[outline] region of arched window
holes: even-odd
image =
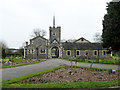
[[[67,55],[71,56],[69,55],[71,55],[71,51],[69,50],[67,51]]]
[[[97,51],[94,51],[94,55],[97,55]]]
[[[103,55],[106,55],[106,51],[103,51]]]
[[[79,56],[80,55],[80,51],[78,50],[76,50],[76,55]]]
[[[85,55],[88,56],[89,55],[89,51],[85,50]]]
[[[43,54],[45,53],[45,49],[41,49],[40,51],[42,55]]]
[[[27,49],[25,49],[25,55],[27,55]]]
[[[29,55],[30,54],[30,50],[28,50]]]
[[[55,34],[57,33],[53,32],[53,36],[57,35]]]
[[[32,48],[32,53],[33,55],[34,51]]]

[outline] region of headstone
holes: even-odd
[[[112,73],[115,74],[116,70],[112,70]]]

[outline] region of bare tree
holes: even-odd
[[[77,39],[68,39],[67,42],[73,42]]]
[[[66,40],[67,39],[62,39],[61,42],[65,42]]]
[[[33,34],[32,37],[42,36],[42,37],[46,36],[46,31],[42,29],[37,28],[33,30]]]
[[[8,49],[7,48],[7,46],[5,42],[4,41],[0,41],[0,48]]]
[[[102,38],[100,34],[101,33],[95,33],[93,40],[98,43],[101,43],[102,42]]]

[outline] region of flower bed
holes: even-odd
[[[68,67],[66,68],[61,68],[61,69],[50,72],[41,76],[37,76],[26,79],[18,83],[18,84],[22,84],[35,83],[48,83],[55,82],[53,83],[60,82],[82,82],[97,81],[111,81],[118,80],[118,74],[120,74],[120,72],[110,72],[110,70],[108,70],[104,71],[95,69],[81,68],[72,68]]]
[[[54,68],[44,71],[40,72],[27,75],[11,79],[5,80],[2,81],[2,87],[5,88],[86,88],[84,89],[90,88],[94,88],[107,87],[111,87],[118,86],[120,81],[120,80],[103,81],[91,81],[81,82],[83,81],[77,82],[53,82],[56,80],[50,80],[53,81],[49,83],[49,82],[45,80],[45,78],[43,80],[39,79],[44,76],[45,77],[46,77],[46,75],[51,76],[49,77],[56,77],[56,75],[54,76],[51,74],[56,74],[61,78],[67,77],[65,76],[59,76],[65,72],[62,71],[67,70],[65,71],[69,70],[71,70],[67,72],[67,75],[71,76],[73,75],[77,75],[73,73],[77,73],[73,68],[69,68],[72,67],[68,65],[63,65],[55,68]],[[110,76],[116,75],[118,78],[117,73],[118,75],[119,71],[118,69],[114,74],[110,69],[110,73],[108,69],[105,69],[95,68],[89,69],[88,67],[72,66],[75,67],[75,69],[81,69],[86,71],[87,70],[92,70],[98,72],[106,71],[106,73],[112,75]],[[85,75],[88,77],[89,75],[90,74]],[[84,77],[78,76],[76,77],[80,77],[83,78]],[[95,74],[97,75],[97,74],[99,75],[100,73]],[[61,73],[58,75],[57,73]],[[82,80],[84,79],[80,79]]]
[[[12,61],[12,60],[8,62],[2,63],[2,66],[8,66],[21,64],[30,63],[37,62],[39,61],[34,59],[32,60],[25,60],[16,62]]]
[[[0,63],[0,65],[3,67],[0,67],[1,68],[8,68],[21,66],[26,65],[34,64],[46,61],[45,59],[40,59],[42,60],[26,60],[15,62],[10,62]]]

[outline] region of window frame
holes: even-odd
[[[66,53],[67,56],[71,56],[71,50],[67,50]],[[68,55],[68,52],[70,52],[70,55]]]
[[[28,53],[26,48],[25,51],[25,55],[29,54]]]
[[[96,50],[94,50],[93,55],[96,56],[98,56],[98,51]],[[96,55],[95,54],[96,51]]]
[[[34,54],[34,49],[33,50],[32,48],[31,53]]]
[[[106,50],[102,50],[102,54],[104,57],[107,53],[106,52]],[[104,52],[105,52],[105,53],[104,54]]]
[[[76,56],[80,56],[80,50],[76,50]],[[77,52],[79,52],[79,55],[77,55]]]
[[[40,49],[40,53],[40,54],[46,54],[46,49]],[[42,50],[44,50],[44,53],[42,52],[41,51]]]
[[[90,50],[85,50],[85,54],[83,55],[87,56],[86,53]],[[90,54],[89,52],[88,55]]]
[[[31,54],[31,52],[29,48],[28,50],[28,54]]]
[[[55,36],[56,36],[56,32],[52,32],[52,35]]]

